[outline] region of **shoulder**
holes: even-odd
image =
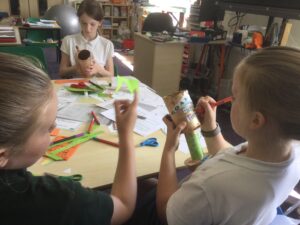
[[[76,42],[80,40],[81,35],[79,32],[78,34],[74,34],[65,36],[62,41],[63,42]]]

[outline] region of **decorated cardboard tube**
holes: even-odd
[[[200,123],[194,111],[194,106],[192,101],[189,95],[187,90],[183,90],[185,91],[180,91],[170,95],[163,97],[164,101],[173,121],[177,126],[181,121],[186,121],[187,125],[183,131],[188,145],[192,160],[201,160],[204,156],[202,148],[200,144],[200,133],[194,130],[200,127]]]

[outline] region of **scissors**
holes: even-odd
[[[144,146],[157,147],[159,144],[157,140],[157,138],[149,138],[145,140],[140,143],[139,146],[142,146],[140,147]]]
[[[73,181],[80,181],[84,178],[83,177],[81,174],[77,174],[65,176],[61,176],[50,173],[46,173],[48,172],[44,173],[44,175],[46,175],[54,177],[61,179],[71,179]]]

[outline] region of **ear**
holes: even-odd
[[[7,152],[6,154],[6,149],[0,149],[0,168],[4,168],[6,165],[8,161]]]
[[[260,112],[254,112],[253,115],[250,126],[250,128],[256,130],[254,129],[258,129],[260,128],[266,124],[266,119],[264,115]]]

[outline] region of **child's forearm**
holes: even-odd
[[[137,191],[136,170],[135,154],[132,133],[129,135],[125,135],[124,137],[120,136],[120,141],[119,139],[120,144],[118,162],[115,176],[114,181],[112,188],[111,194],[119,199],[122,205],[124,213],[122,213],[124,218],[124,223],[128,219],[133,212],[135,207],[136,195]]]
[[[225,148],[231,147],[232,145],[226,141],[221,133],[219,133],[219,134],[213,137],[205,137],[204,136],[207,147],[207,149],[210,155],[212,155],[212,156],[216,154],[221,150]]]
[[[71,75],[76,75],[78,73],[77,68],[77,66],[76,65],[68,67],[60,68],[59,73],[61,78],[65,78],[70,76]]]
[[[156,202],[157,210],[158,214],[161,219],[161,220],[166,221],[166,209],[167,203],[170,197],[178,188],[178,182],[176,173],[175,156],[175,152],[173,151],[169,151],[168,149],[164,149],[161,162],[159,175],[157,189]]]
[[[105,70],[107,69],[103,68],[100,70],[100,68],[97,72],[97,74],[98,74],[102,77],[113,77],[114,75],[113,71]]]

